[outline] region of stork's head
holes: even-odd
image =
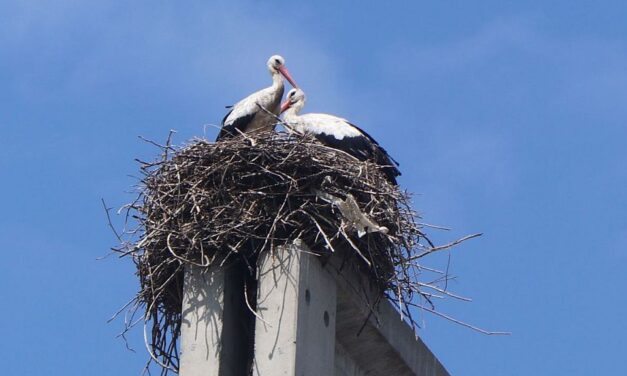
[[[304,105],[306,100],[305,94],[302,89],[297,88],[293,88],[288,92],[286,101],[282,104],[281,109],[281,114],[290,108],[295,108],[296,113],[300,111]]]
[[[284,77],[288,80],[293,87],[298,87],[294,80],[285,66],[285,61],[283,57],[279,55],[273,55],[268,59],[267,65],[269,70],[272,75],[280,73]]]

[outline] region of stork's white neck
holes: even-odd
[[[285,120],[289,122],[291,118],[292,119],[295,120],[304,106],[304,101],[300,100],[294,104],[288,109],[284,112],[284,116]]]
[[[280,72],[277,72],[279,71],[272,69],[274,70],[270,70],[272,77],[273,82],[272,87],[276,89],[280,89],[284,86],[284,82],[283,77]]]

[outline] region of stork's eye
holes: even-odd
[[[279,59],[275,59],[275,65],[281,65],[281,61]]]

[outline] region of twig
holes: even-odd
[[[454,318],[450,316],[427,307],[418,307],[421,309],[436,315],[450,321],[478,332],[483,334],[490,335],[511,335],[511,332],[497,331],[488,331],[475,326]]]
[[[467,240],[478,237],[482,235],[481,233],[479,233],[475,234],[469,235],[457,240],[447,244],[440,246],[432,247],[426,251],[419,254],[415,256],[408,258],[408,261],[412,261],[416,259],[418,259],[428,254],[443,250],[448,249]]]

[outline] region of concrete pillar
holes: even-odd
[[[407,324],[401,320],[399,314],[387,300],[381,301],[373,313],[372,304],[380,299],[380,291],[373,285],[359,260],[343,252],[335,253],[323,266],[319,256],[314,255],[304,246],[295,245],[279,249],[273,254],[263,253],[258,262],[257,303],[255,317],[246,305],[244,297],[244,283],[247,271],[237,265],[226,268],[205,270],[195,267],[187,267],[185,277],[181,337],[181,353],[180,376],[248,376],[251,368],[255,376],[311,376],[334,375],[340,376],[389,375],[448,376],[447,371]]]
[[[388,300],[381,297],[381,292],[371,281],[368,276],[359,266],[363,267],[354,256],[347,258],[346,254],[340,253],[331,258],[325,269],[332,277],[337,285],[336,358],[336,376],[349,376],[376,375],[387,376],[391,375],[406,376],[449,376],[448,372],[407,323],[402,320],[399,313]],[[376,306],[376,310],[373,310],[373,304],[383,298]]]
[[[245,305],[244,292],[245,271],[235,265],[226,268],[218,269],[213,268],[205,269],[194,266],[188,266],[185,272],[181,333],[180,376],[246,376],[250,365],[253,329],[252,315]]]
[[[276,251],[274,255],[264,253],[259,261],[259,268],[257,312],[255,331],[255,354],[253,374],[260,376],[317,376],[334,374],[336,291],[336,285],[331,275],[324,271],[318,256],[312,254],[304,247],[293,245]]]

